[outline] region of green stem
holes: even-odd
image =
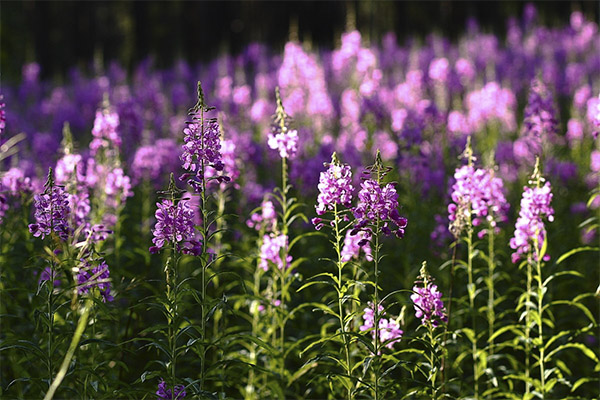
[[[526,298],[525,339],[525,372],[526,380],[525,397],[528,398],[531,389],[530,376],[530,331],[531,325],[530,318],[530,301],[532,281],[532,277],[531,264],[529,260],[527,262],[527,287]]]
[[[545,353],[543,337],[543,314],[542,316],[543,307],[544,285],[542,279],[540,252],[538,240],[538,232],[536,232],[536,236],[534,240],[536,255],[536,279],[538,286],[537,294],[538,304],[538,335],[539,359],[540,377],[541,387],[540,389],[542,400],[545,398],[545,366],[544,361]]]
[[[84,306],[82,315],[80,317],[73,337],[67,352],[55,379],[54,380],[44,398],[44,400],[51,400],[66,375],[68,368],[86,327],[90,311],[92,307],[92,299],[87,299]]]
[[[338,308],[339,314],[338,314],[340,325],[340,331],[343,339],[346,358],[346,373],[349,379],[352,379],[352,369],[350,353],[350,344],[347,337],[344,320],[343,295],[342,272],[344,264],[342,260],[341,249],[341,235],[339,227],[339,222],[337,204],[334,204],[334,222],[335,238],[336,242],[335,247],[338,259],[337,263],[338,273],[338,285],[337,289],[338,295]],[[347,397],[349,400],[353,398],[352,391],[352,383],[348,384]]]
[[[476,292],[473,276],[473,268],[472,261],[474,256],[473,235],[473,230],[471,222],[469,217],[469,223],[467,229],[468,253],[467,267],[468,279],[468,290],[470,310],[473,332],[472,349],[474,388],[474,395],[475,399],[479,399],[478,373],[477,334],[476,320],[475,297]]]
[[[437,397],[438,391],[436,387],[437,370],[435,367],[435,359],[436,361],[435,352],[435,341],[433,333],[434,329],[432,324],[429,320],[427,323],[428,332],[428,336],[431,347],[430,357],[429,360],[430,368],[428,380],[430,383],[432,391],[432,399],[437,400],[438,396]]]
[[[284,378],[285,366],[285,327],[284,306],[287,293],[286,279],[288,266],[287,263],[288,249],[287,245],[283,247],[282,256],[282,268],[280,272],[281,285],[280,298],[280,331],[280,337],[281,359],[280,372],[282,379]],[[283,156],[282,161],[282,228],[282,232],[289,241],[288,234],[288,208],[287,193],[288,195],[287,158]]]
[[[379,289],[378,285],[379,267],[379,249],[380,251],[379,237],[380,221],[377,217],[375,236],[374,261],[375,278],[374,299],[374,327],[375,331],[374,342],[374,353],[375,383],[374,387],[375,395],[375,400],[379,400],[379,363],[376,361],[379,353],[379,323],[380,319],[379,308]]]
[[[54,370],[53,361],[53,341],[54,319],[54,314],[53,307],[54,301],[53,297],[54,287],[54,263],[55,262],[51,261],[51,270],[50,279],[46,283],[48,290],[48,317],[49,321],[48,330],[48,374],[49,378],[48,383],[50,389],[51,382],[54,375],[53,370]]]
[[[494,354],[494,340],[492,336],[494,332],[495,321],[494,298],[495,291],[494,286],[495,254],[494,253],[494,228],[490,226],[488,230],[488,305],[487,309],[488,323],[488,342],[489,347],[488,358]],[[492,368],[492,362],[491,359],[488,363],[489,367]],[[488,381],[488,390],[491,389],[491,382]]]

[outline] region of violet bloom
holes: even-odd
[[[261,213],[256,213],[252,214],[250,218],[246,223],[248,227],[258,230],[264,229],[268,232],[274,231],[276,226],[277,220],[277,214],[274,207],[273,203],[269,200],[263,200],[261,207]]]
[[[5,104],[3,100],[3,95],[0,95],[0,136],[4,133],[6,124]]]
[[[433,284],[425,279],[423,288],[416,284],[413,288],[414,293],[411,295],[411,299],[414,304],[415,314],[416,318],[421,318],[421,322],[424,326],[430,323],[435,327],[439,326],[439,321],[447,322],[447,317],[443,302],[441,299],[443,294],[438,291],[437,285]]]
[[[222,160],[221,149],[221,142],[219,128],[219,124],[213,120],[205,120],[203,125],[200,120],[200,113],[198,112],[193,115],[192,121],[187,123],[187,127],[184,130],[184,138],[183,153],[180,158],[183,163],[183,168],[189,172],[185,174],[179,179],[185,179],[193,175],[192,179],[188,179],[188,183],[198,192],[202,191],[202,183],[205,179],[205,172],[208,166],[218,171],[222,171],[224,167]],[[230,179],[226,176],[220,176],[216,178],[219,182],[224,182]]]
[[[288,245],[288,236],[282,234],[277,236],[265,235],[263,237],[263,243],[260,250],[260,261],[259,266],[266,272],[269,268],[269,261],[276,265],[280,269],[284,269],[284,262],[281,257],[281,253],[282,249],[287,249]],[[288,269],[293,258],[288,254],[285,261],[286,267]]]
[[[367,179],[361,183],[361,189],[358,195],[359,200],[358,204],[353,210],[353,214],[358,221],[351,232],[355,234],[361,231],[365,232],[365,238],[359,242],[359,245],[365,245],[370,239],[373,233],[372,228],[379,220],[382,224],[380,227],[381,231],[386,235],[393,233],[401,239],[404,235],[407,224],[407,219],[401,216],[398,211],[398,193],[391,182],[382,187],[374,179]]]
[[[470,216],[472,225],[476,227],[487,221],[491,229],[498,231],[497,223],[507,220],[508,205],[504,193],[504,188],[502,180],[494,175],[493,170],[481,169],[476,169],[472,166],[466,165],[456,169],[454,176],[455,182],[452,187],[452,203],[448,206],[449,218],[451,225],[451,230],[455,236],[459,236]],[[485,235],[487,231],[483,230],[478,233],[480,238]]]
[[[119,125],[119,115],[115,112],[113,112],[107,109],[97,111],[92,132],[93,138],[90,144],[90,149],[93,156],[101,149],[118,148],[121,146],[121,138],[118,131]]]
[[[523,128],[527,133],[540,138],[555,134],[557,130],[556,112],[554,107],[552,94],[540,79],[534,79],[532,82],[527,105],[524,111],[524,124]]]
[[[86,260],[82,260],[83,266],[81,267],[77,276],[78,290],[78,294],[87,294],[92,288],[97,288],[102,296],[103,302],[109,302],[114,300],[114,298],[111,294],[110,274],[109,267],[103,259],[100,264],[92,268],[91,264]]]
[[[221,152],[223,167],[223,174],[228,178],[227,181],[235,182],[240,177],[240,172],[237,161],[236,153],[236,144],[231,140],[221,140],[220,143]],[[225,188],[224,181],[217,176],[215,169],[207,169],[205,172],[205,176],[208,181],[206,185],[221,184],[223,189]]]
[[[197,254],[201,251],[201,247],[198,242],[194,239],[194,212],[189,206],[186,201],[179,201],[175,206],[172,200],[164,199],[160,203],[156,203],[157,209],[155,213],[156,221],[155,227],[153,231],[154,238],[152,239],[154,246],[150,247],[150,253],[156,253],[168,243],[174,244],[176,251],[180,251],[186,254]]]
[[[377,333],[379,340],[382,344],[386,342],[385,347],[392,349],[395,343],[399,342],[404,332],[400,328],[398,322],[395,320],[384,318],[385,314],[383,307],[384,306],[378,305],[379,326],[379,330]],[[375,325],[375,313],[373,303],[369,302],[369,307],[364,309],[363,320],[364,321],[362,326],[359,327],[360,331],[365,331],[372,330],[371,334],[374,340],[376,336],[376,331],[373,329]]]
[[[51,176],[43,193],[34,197],[35,201],[35,215],[36,223],[29,224],[29,231],[36,237],[41,236],[42,239],[53,232],[55,232],[61,240],[66,241],[70,230],[68,225],[68,221],[70,213],[69,203],[67,194],[62,186],[55,186]]]
[[[38,283],[38,284],[45,281],[52,281],[53,286],[56,287],[60,286],[61,282],[59,278],[59,271],[55,271],[50,267],[45,267],[42,271],[39,278]]]
[[[296,155],[298,150],[298,134],[297,130],[289,130],[286,126],[282,129],[273,131],[269,133],[268,138],[268,146],[274,150],[278,150],[280,157],[283,158],[293,159]]]
[[[542,187],[524,187],[523,196],[521,200],[521,209],[516,223],[516,227],[514,237],[510,239],[510,247],[516,251],[512,255],[512,260],[514,264],[521,258],[528,257],[532,251],[535,260],[535,250],[533,246],[537,238],[538,251],[540,251],[546,238],[546,231],[543,218],[547,217],[548,221],[552,222],[554,218],[554,211],[550,204],[553,196],[551,190],[550,182],[546,182]],[[544,259],[550,259],[547,255]]]
[[[167,383],[163,380],[161,380],[158,385],[158,391],[157,389],[156,394],[159,400],[176,400],[183,399],[186,395],[185,387],[182,385],[175,385],[174,389],[167,388]]]
[[[341,262],[347,262],[353,259],[358,259],[361,250],[365,253],[365,258],[369,261],[373,260],[372,254],[372,250],[368,242],[362,246],[358,245],[365,237],[365,232],[363,231],[358,232],[356,235],[352,235],[351,231],[347,231],[344,241],[343,247],[341,253]]]
[[[329,167],[326,172],[321,172],[318,187],[319,193],[317,201],[316,211],[318,215],[323,215],[329,210],[333,210],[335,205],[339,204],[349,209],[351,204],[354,188],[352,184],[352,172],[349,165],[339,163],[334,152],[331,163],[324,165]]]

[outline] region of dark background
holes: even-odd
[[[94,59],[103,63],[116,60],[129,69],[142,59],[152,56],[159,67],[167,67],[180,57],[192,62],[208,60],[225,51],[236,54],[249,43],[255,41],[264,42],[278,52],[289,37],[290,26],[297,26],[298,37],[321,47],[332,48],[345,28],[348,11],[354,10],[356,26],[366,38],[377,40],[386,32],[395,31],[400,41],[412,36],[421,37],[435,31],[452,39],[462,33],[469,17],[476,17],[483,30],[503,35],[509,16],[521,16],[526,3],[519,1],[424,1],[404,2],[382,1],[217,1],[194,2],[177,0],[168,2],[132,1],[95,2],[79,1],[4,1],[0,2],[0,58],[2,79],[10,81],[19,80],[23,63],[37,61],[41,65],[43,78],[63,79],[71,66],[87,68]],[[591,20],[598,20],[600,1],[566,1],[562,2],[535,2],[541,24],[552,26],[568,24],[570,12],[579,9]]]

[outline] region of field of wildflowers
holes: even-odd
[[[237,55],[224,55],[207,64],[191,66],[183,60],[163,71],[144,61],[130,75],[115,62],[89,76],[74,68],[66,82],[41,81],[39,64],[25,64],[21,83],[2,85],[0,136],[0,398],[34,399],[594,399],[600,394],[600,138],[600,36],[597,25],[574,11],[567,26],[549,28],[537,24],[534,7],[527,7],[523,18],[508,20],[506,39],[481,31],[474,21],[456,42],[437,35],[400,44],[391,33],[380,43],[366,43],[357,30],[343,33],[335,50],[317,50],[290,40],[282,54],[256,43]]]

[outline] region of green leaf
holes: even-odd
[[[600,361],[594,352],[582,343],[568,343],[558,347],[554,350],[550,352],[545,356],[544,360],[545,362],[551,360],[552,356],[561,351],[570,348],[578,349],[585,355],[597,363]]]
[[[581,247],[573,249],[564,254],[560,256],[556,262],[557,265],[561,263],[565,260],[573,255],[581,252],[590,251],[599,251],[600,249],[600,248],[596,247],[591,247],[587,246],[585,247]]]

